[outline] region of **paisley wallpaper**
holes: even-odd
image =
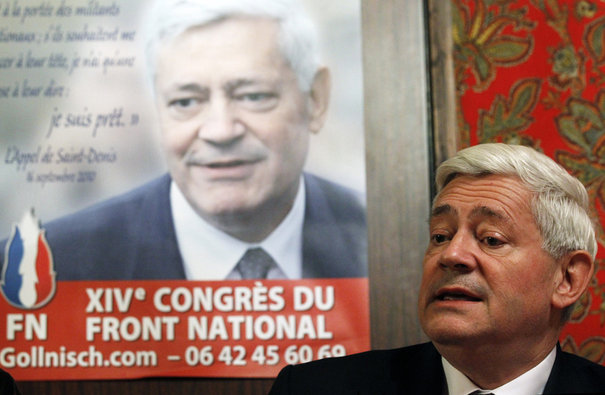
[[[452,0],[453,27],[458,131],[463,146],[489,142],[506,142],[532,146],[553,158],[584,183],[587,188],[594,211],[599,247],[594,275],[589,288],[575,308],[571,319],[564,329],[560,341],[564,349],[605,365],[605,0]]]

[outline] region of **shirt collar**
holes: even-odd
[[[282,278],[297,279],[302,277],[302,231],[305,207],[305,186],[302,176],[292,209],[272,233],[259,243],[247,243],[233,237],[215,228],[196,213],[175,183],[171,182],[170,193],[171,208],[177,241],[183,261],[187,280],[213,280],[238,279],[238,274],[232,270],[248,248],[261,246],[276,262],[279,267],[269,272],[269,278]]]
[[[536,366],[513,380],[497,388],[488,390],[491,394],[500,395],[539,394],[543,392],[545,386],[555,361],[556,355],[556,346],[547,356],[545,359]],[[447,382],[448,390],[449,395],[466,395],[476,390],[486,390],[478,387],[466,376],[452,365],[442,356],[442,363]]]

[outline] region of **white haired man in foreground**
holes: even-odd
[[[439,166],[436,177],[438,192],[433,204],[430,220],[430,242],[425,254],[418,306],[421,325],[431,342],[393,350],[375,351],[284,368],[274,384],[270,394],[442,394],[457,395],[480,394],[522,394],[605,393],[605,367],[562,351],[558,343],[558,338],[574,304],[586,289],[592,276],[597,248],[593,226],[590,218],[587,192],[581,183],[548,157],[526,147],[500,144],[484,144],[462,150]]]

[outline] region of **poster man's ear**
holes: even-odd
[[[309,126],[312,133],[318,133],[323,126],[327,115],[327,111],[329,106],[331,85],[331,77],[329,69],[325,67],[319,68],[314,77],[309,94],[310,106],[309,112],[310,118]]]

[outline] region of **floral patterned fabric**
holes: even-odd
[[[605,0],[452,0],[455,76],[456,80],[458,129],[462,146],[491,142],[517,143],[534,147],[553,158],[584,183],[588,191],[597,221],[597,239],[599,243],[595,272],[588,291],[583,295],[560,338],[563,349],[583,356],[598,363],[605,364],[605,47]]]

